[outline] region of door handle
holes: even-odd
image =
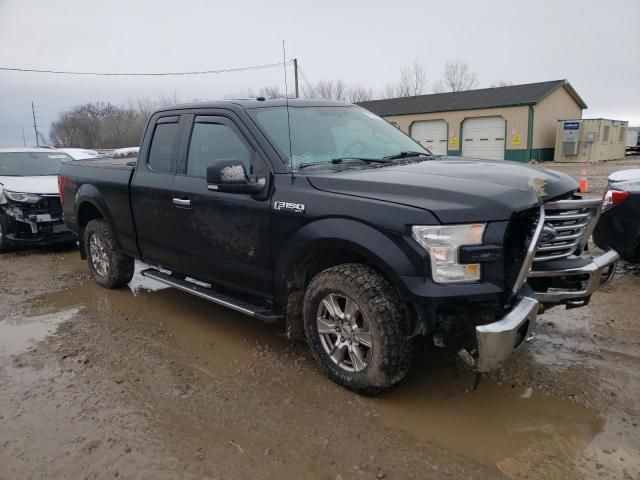
[[[173,198],[173,204],[180,207],[190,207],[191,205],[191,200],[189,199]]]

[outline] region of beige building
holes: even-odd
[[[582,118],[582,110],[588,107],[566,80],[553,81],[465,91],[361,102],[361,106],[386,119],[436,154],[493,159],[504,159],[525,162],[532,160],[553,160],[558,120],[565,118]]]
[[[557,122],[555,153],[554,160],[565,162],[594,162],[625,158],[626,141],[628,122],[624,121],[605,119],[578,119],[562,120]]]

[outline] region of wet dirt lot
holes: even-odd
[[[96,286],[76,251],[28,251],[0,255],[0,479],[47,478],[255,478],[366,479],[380,478],[533,479],[640,479],[640,271],[623,265],[615,281],[596,294],[588,307],[573,310],[553,309],[541,316],[536,338],[517,354],[505,369],[483,378],[474,392],[474,378],[451,354],[422,345],[411,374],[400,386],[376,398],[363,398],[336,386],[323,376],[304,344],[287,342],[280,326],[263,324],[184,293],[135,277],[130,289],[111,291]]]

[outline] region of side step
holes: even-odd
[[[141,274],[145,277],[150,278],[159,282],[189,293],[212,302],[269,323],[285,319],[284,315],[277,314],[267,308],[254,305],[245,301],[235,298],[186,280],[182,280],[165,273],[159,271],[153,268],[142,270]]]

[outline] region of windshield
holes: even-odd
[[[57,175],[63,161],[72,160],[66,153],[51,151],[53,152],[0,152],[0,176],[36,176]]]
[[[335,107],[289,107],[291,129],[291,150],[294,168],[310,165],[329,162],[336,159],[379,159],[408,151],[429,154],[422,146],[383,119],[360,107],[355,106]],[[252,116],[289,163],[289,137],[286,106],[255,109],[251,111]]]

